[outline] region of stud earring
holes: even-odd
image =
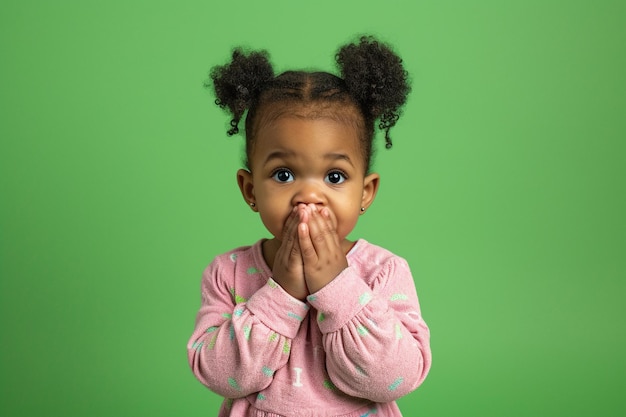
[[[249,204],[251,208],[255,208],[256,206],[257,205],[253,202],[250,202]]]
[[[363,207],[360,208],[361,213],[364,213],[366,209]]]

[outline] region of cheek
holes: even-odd
[[[351,205],[347,205],[342,207],[340,211],[336,212],[337,222],[337,231],[341,238],[345,238],[354,228],[358,220],[359,214],[358,208]]]
[[[282,230],[283,222],[276,216],[266,213],[261,213],[261,220],[267,230],[275,237],[280,237],[282,234]]]
[[[260,202],[259,209],[259,213],[262,221],[265,227],[274,237],[281,237],[284,224],[289,214],[278,200],[270,199],[266,201]]]

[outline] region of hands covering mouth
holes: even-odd
[[[317,292],[336,277],[348,264],[342,249],[341,240],[337,233],[337,223],[334,215],[328,207],[319,207],[314,204],[300,204],[294,208],[285,222],[281,244],[276,254],[273,271],[273,279],[283,287],[293,297],[303,300],[310,294]]]

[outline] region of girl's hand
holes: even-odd
[[[286,221],[283,230],[281,245],[278,249],[274,259],[273,272],[273,279],[286,291],[292,296],[301,300],[305,300],[309,292],[304,277],[303,259],[302,259],[298,236],[298,225],[301,221],[298,209],[294,209]]]
[[[304,277],[310,294],[316,292],[333,280],[340,272],[348,266],[347,260],[343,252],[340,239],[337,233],[335,218],[327,207],[319,208],[313,204],[300,209],[302,220],[298,227],[298,236],[300,251],[304,266]]]

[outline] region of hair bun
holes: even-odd
[[[243,114],[258,96],[266,83],[274,77],[274,73],[267,51],[253,51],[245,54],[240,47],[232,51],[232,61],[226,65],[213,67],[210,74],[216,97],[215,103],[222,108],[228,108],[234,118],[230,121],[231,129],[226,133],[230,136],[239,132],[238,124]],[[204,85],[210,87],[208,82]]]
[[[370,36],[362,36],[358,43],[352,43],[341,47],[336,56],[336,61],[349,91],[362,107],[364,112],[373,119],[380,119],[379,128],[385,131],[385,137],[388,149],[392,146],[389,136],[389,130],[398,120],[400,113],[400,109],[406,101],[410,88],[408,80],[408,74],[403,67],[401,58],[387,45],[378,41]]]

